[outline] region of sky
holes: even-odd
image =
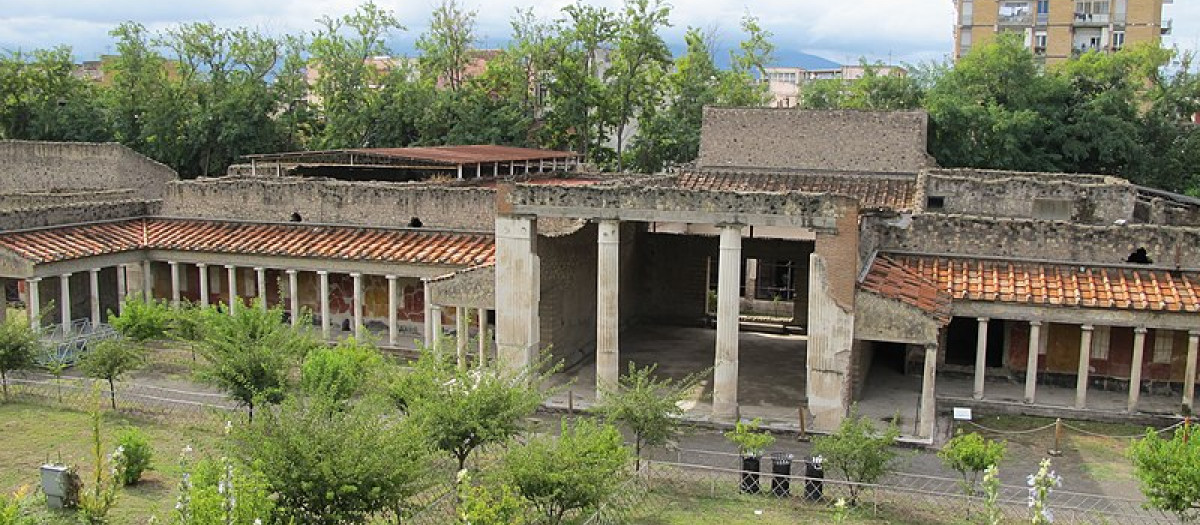
[[[803,65],[806,53],[839,63],[856,63],[860,57],[892,63],[909,63],[946,58],[951,53],[954,17],[954,0],[674,0],[672,5],[672,27],[663,33],[674,50],[682,49],[682,35],[687,27],[716,28],[720,47],[732,47],[741,39],[737,23],[746,12],[754,14],[773,35],[778,65]],[[71,46],[77,60],[91,59],[114,50],[108,31],[124,20],[137,20],[156,32],[184,22],[211,21],[226,27],[252,26],[270,34],[307,32],[317,28],[316,19],[326,15],[336,17],[353,11],[360,1],[356,0],[0,0],[0,51],[26,50],[63,44]],[[468,8],[476,10],[481,47],[499,47],[508,39],[510,18],[518,7],[532,7],[538,16],[552,20],[571,0],[462,0]],[[411,54],[413,40],[427,28],[429,13],[438,0],[376,0],[380,6],[394,11],[406,29],[389,37],[390,47],[398,54]],[[1200,1],[1178,0],[1164,7],[1164,18],[1174,19],[1174,32],[1164,43],[1191,49],[1200,48]],[[622,0],[586,0],[592,4],[618,9]]]

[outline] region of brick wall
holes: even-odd
[[[352,224],[388,227],[407,226],[412,217],[418,217],[426,227],[491,231],[494,227],[495,203],[494,190],[479,188],[452,188],[386,183],[356,183],[323,180],[221,178],[176,182],[169,186],[163,210],[164,215],[201,218],[276,221],[287,221],[297,212],[305,222]]]
[[[927,115],[922,111],[901,112],[827,111],[762,108],[706,108],[702,127],[700,154],[696,164],[701,167],[747,167],[877,172],[915,172],[932,164],[926,151],[927,129]]]
[[[25,141],[0,141],[0,165],[4,166],[4,176],[0,178],[0,193],[31,191],[135,188],[141,198],[157,199],[162,197],[167,183],[179,178],[172,169],[119,144],[70,143]]]
[[[975,170],[930,170],[924,174],[926,198],[942,197],[943,203],[939,210],[920,202],[926,213],[949,213],[996,217],[1035,218],[1035,200],[1061,201],[1070,209],[1070,220],[1077,222],[1107,224],[1120,219],[1132,220],[1137,193],[1136,188],[1123,179],[1097,176],[1045,173],[1008,172]]]

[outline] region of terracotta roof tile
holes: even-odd
[[[951,296],[938,288],[936,282],[905,266],[897,263],[886,256],[877,256],[873,261],[870,269],[860,286],[864,290],[883,297],[896,300],[919,309],[943,325],[949,322]]]
[[[912,210],[916,188],[916,179],[892,176],[815,173],[770,173],[701,171],[683,173],[674,180],[675,185],[684,189],[727,191],[765,191],[769,192],[796,191],[812,193],[827,193],[848,196],[858,199],[862,208],[884,208],[896,210]]]
[[[956,299],[1005,302],[1034,305],[1184,312],[1200,312],[1200,274],[1149,268],[1082,266],[1061,264],[915,255],[886,254],[878,257],[935,283],[938,290]],[[881,267],[880,272],[897,272],[891,267]],[[877,271],[874,265],[867,278]]]
[[[136,219],[116,222],[68,226],[39,230],[0,234],[0,245],[35,263],[46,263],[119,252],[147,249],[360,260],[385,262],[469,266],[494,262],[494,237],[485,233],[464,233],[292,224],[247,223],[176,219]]]

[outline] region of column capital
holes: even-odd
[[[322,270],[318,270],[316,273],[319,275],[324,276],[326,276],[330,273],[328,271]]]
[[[66,279],[72,276],[72,273],[69,272],[67,273],[60,274],[59,278]]]
[[[990,318],[986,317],[977,317],[977,321],[980,323],[988,323],[990,320]]]
[[[91,268],[93,269],[89,269],[88,271],[93,274],[97,274],[102,270],[99,268]]]
[[[1094,326],[1090,324],[1083,324],[1085,325],[1081,325],[1081,330],[1090,332],[1094,330]]]
[[[167,261],[167,264],[171,266],[176,266],[180,263],[177,261]]]
[[[294,275],[298,273],[298,271],[294,269],[287,269],[286,268],[285,273],[289,275]]]
[[[39,282],[44,278],[40,277],[32,277],[30,278],[26,278],[25,281],[28,282],[32,282],[34,283]]]
[[[737,229],[739,230],[747,225],[735,223],[719,223],[714,226],[716,226],[721,229]]]
[[[1043,322],[1039,320],[1032,320],[1028,322],[1031,326],[1035,326],[1039,327],[1042,326]]]
[[[1200,337],[1200,330],[1189,330],[1188,333],[1189,337],[1193,338]]]
[[[939,346],[937,343],[928,343],[924,345],[924,349],[928,352],[929,351],[934,351],[938,350]]]
[[[389,281],[394,281],[398,279],[399,277],[396,275],[392,275],[388,274],[390,275],[385,275],[385,278]]]
[[[254,270],[257,272],[261,272],[265,271],[265,267],[254,267]]]
[[[354,273],[350,273],[350,276],[355,279],[361,278],[362,277],[362,273],[356,272],[352,272]]]
[[[236,268],[236,266],[235,265],[227,264],[228,265],[224,265],[224,268],[231,270]]]
[[[1146,334],[1149,330],[1145,327],[1135,327],[1134,330],[1135,334]]]
[[[196,263],[195,265],[199,268],[205,268],[210,265],[206,264],[208,263]]]

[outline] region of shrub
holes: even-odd
[[[111,405],[115,411],[116,403],[115,381],[120,379],[123,375],[141,366],[144,362],[144,351],[140,346],[132,344],[127,340],[119,339],[101,341],[80,359],[80,369],[89,377],[106,380],[109,386]]]
[[[108,523],[108,515],[115,504],[119,483],[115,476],[119,466],[123,459],[119,449],[108,457],[109,469],[105,468],[105,456],[102,451],[101,428],[102,417],[99,406],[95,406],[90,413],[91,425],[91,451],[94,468],[90,477],[91,487],[79,492],[78,508],[80,520],[89,525],[98,525]],[[98,392],[96,405],[100,404]]]
[[[522,496],[541,512],[550,524],[558,525],[570,511],[594,509],[619,487],[626,478],[630,454],[619,431],[612,425],[602,425],[585,418],[577,420],[572,428],[564,419],[559,436],[534,436],[524,445],[510,450],[504,461],[503,474],[506,481],[520,492]]]
[[[117,475],[124,486],[133,485],[140,480],[143,472],[151,468],[153,452],[146,436],[141,430],[135,427],[129,427],[118,434],[117,441],[123,460]]]
[[[680,418],[685,411],[678,405],[698,384],[707,371],[691,375],[678,382],[668,379],[659,380],[653,376],[656,365],[640,368],[630,361],[628,373],[620,377],[616,390],[603,392],[603,401],[593,409],[610,421],[625,425],[634,434],[636,469],[640,471],[640,459],[643,446],[663,446],[680,433],[684,422]]]
[[[458,479],[458,494],[461,502],[458,511],[458,524],[463,525],[529,525],[527,502],[511,486],[504,484],[493,487],[472,484],[469,476],[463,470]]]
[[[140,298],[131,296],[124,299],[120,315],[115,315],[110,311],[109,322],[117,332],[123,336],[138,342],[165,338],[170,327],[172,315],[169,307],[164,303],[157,301],[146,301]]]
[[[359,342],[353,338],[348,338],[332,348],[319,348],[309,352],[301,368],[301,389],[310,395],[321,396],[335,402],[342,402],[361,392],[365,385],[373,383],[372,378],[385,363],[378,350],[369,344]]]
[[[0,494],[0,525],[34,525],[38,522],[29,514],[29,486],[23,486],[10,496],[4,494]]]
[[[844,419],[835,433],[814,439],[813,451],[824,458],[824,464],[833,470],[837,471],[849,482],[850,504],[856,506],[858,494],[861,490],[861,484],[873,484],[891,471],[896,452],[891,448],[899,434],[895,419],[882,434],[878,433],[871,420],[859,415],[856,405],[851,410],[849,415]]]
[[[251,524],[259,520],[263,523],[271,523],[275,510],[275,505],[269,488],[263,476],[249,469],[237,467],[227,458],[216,459],[205,458],[190,466],[185,459],[182,463],[184,476],[176,509],[177,522],[188,525],[206,525]]]
[[[962,478],[964,492],[968,495],[975,494],[979,476],[985,470],[989,467],[998,465],[1005,455],[1006,449],[1006,443],[989,440],[976,433],[963,433],[960,429],[956,436],[946,443],[938,455],[947,467],[958,472]]]
[[[736,423],[735,429],[724,434],[726,438],[737,446],[740,454],[744,457],[759,457],[775,442],[775,438],[767,431],[758,431],[761,419],[756,419],[748,423],[740,421]]]
[[[31,367],[34,363],[34,358],[40,346],[37,334],[26,324],[19,319],[11,318],[0,324],[0,384],[3,390],[4,400],[8,399],[7,377],[10,372]]]
[[[1133,463],[1135,476],[1139,479],[1142,491],[1151,507],[1176,514],[1180,521],[1192,521],[1200,516],[1200,439],[1191,438],[1191,424],[1185,424],[1175,430],[1171,438],[1165,439],[1152,429],[1147,429],[1145,437],[1132,443],[1128,453]]]

